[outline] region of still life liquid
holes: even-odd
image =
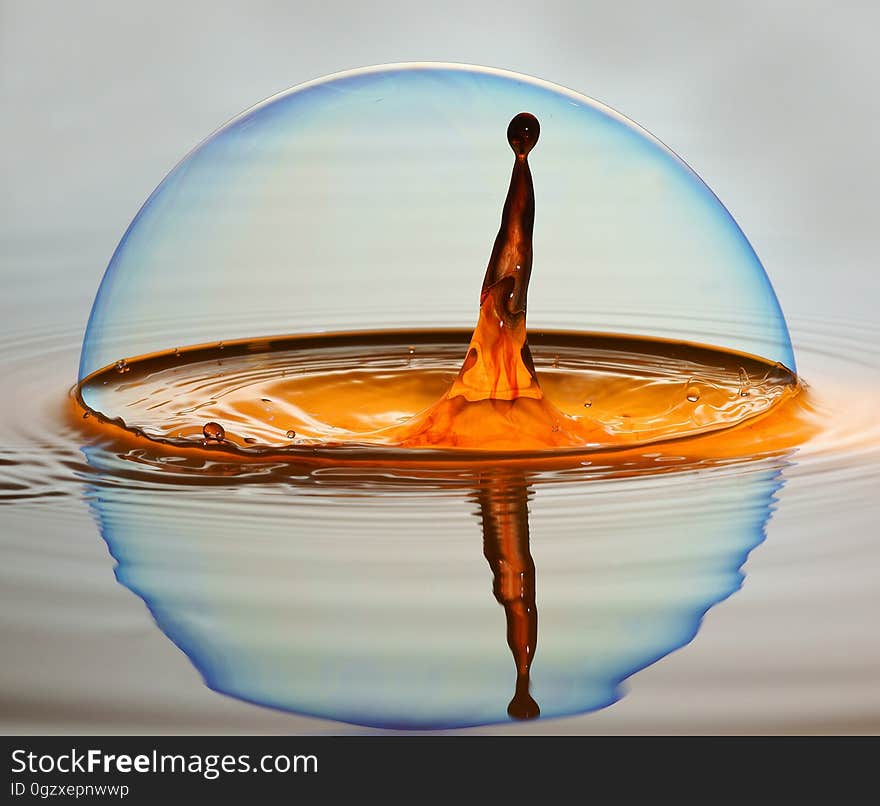
[[[822,434],[813,391],[799,378],[785,320],[764,268],[730,214],[686,164],[634,123],[582,95],[516,74],[446,65],[405,65],[352,71],[282,93],[232,121],[189,154],[153,193],[121,241],[95,300],[69,409],[89,470],[83,490],[123,585],[144,601],[156,623],[217,692],[271,708],[377,728],[442,729],[587,713],[609,707],[623,696],[625,681],[695,639],[707,610],[740,589],[747,555],[762,542],[792,457]]]

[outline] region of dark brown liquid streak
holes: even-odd
[[[500,224],[484,277],[480,297],[481,319],[487,297],[495,296],[494,314],[499,329],[506,328],[507,332],[522,332],[522,343],[518,356],[530,376],[532,388],[540,390],[533,359],[528,345],[525,324],[528,291],[533,261],[533,237],[535,214],[535,198],[533,180],[527,156],[540,137],[540,124],[536,117],[527,112],[521,112],[510,121],[507,132],[507,138],[515,157]],[[462,379],[480,357],[477,353],[478,347],[472,342],[459,375]],[[517,384],[508,384],[516,398]],[[507,373],[512,380],[517,376],[514,371]]]

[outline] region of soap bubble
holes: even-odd
[[[472,327],[475,297],[510,171],[510,150],[498,147],[511,117],[527,109],[541,121],[541,144],[530,156],[538,201],[529,327],[618,332],[696,341],[760,356],[796,369],[786,325],[771,285],[751,245],[722,204],[688,166],[659,141],[620,114],[584,96],[537,79],[493,69],[452,65],[415,64],[372,67],[314,81],[274,96],[232,120],[190,152],[162,182],[139,211],[115,251],[95,299],[82,350],[79,379],[118,360],[182,345],[284,333],[412,327]]]
[[[243,700],[304,714],[390,728],[447,728],[596,710],[621,697],[623,680],[692,640],[707,610],[739,588],[747,553],[762,540],[780,479],[776,465],[736,474],[701,474],[664,502],[662,518],[601,482],[612,463],[559,471],[569,488],[564,518],[543,516],[529,478],[505,482],[498,466],[488,470],[396,468],[351,450],[369,402],[417,377],[423,412],[449,386],[437,366],[459,368],[462,345],[434,339],[439,327],[471,332],[477,311],[475,303],[511,170],[511,154],[502,137],[511,120],[530,123],[510,140],[519,154],[541,141],[529,157],[537,197],[529,324],[556,395],[633,439],[659,440],[732,424],[764,411],[790,391],[794,360],[785,322],[767,276],[747,240],[718,199],[677,156],[631,121],[591,99],[536,79],[486,68],[425,64],[376,67],[331,76],[277,95],[231,121],[192,151],[152,193],[122,239],[102,281],[86,332],[80,364],[80,400],[107,421],[130,427],[137,444],[119,450],[83,449],[96,472],[114,473],[120,462],[154,463],[171,483],[176,471],[164,449],[199,445],[212,450],[177,469],[190,497],[176,495],[174,524],[139,485],[90,484],[87,496],[123,584],[143,599],[160,628],[187,655],[211,688]],[[240,446],[250,460],[284,441],[285,458],[241,476],[269,493],[225,502],[219,518],[214,483],[194,485],[189,470],[230,485],[243,469],[217,455]],[[632,485],[684,455],[620,453],[619,477]],[[642,385],[651,399],[632,409],[608,377],[642,365],[658,371]],[[362,339],[373,385],[352,375],[338,352],[345,339]],[[659,353],[617,348],[627,334],[665,340]],[[546,431],[563,435],[551,445],[571,445],[569,419],[551,408]],[[625,334],[609,337],[552,339],[558,330]],[[538,512],[534,562],[529,552],[529,512]],[[312,402],[319,395],[335,415],[319,421]],[[283,495],[264,477],[284,468]],[[141,437],[165,444],[153,459]],[[109,386],[100,369],[127,371]],[[691,377],[700,379],[698,407],[691,398]],[[408,409],[380,409],[396,421]],[[577,495],[577,480],[589,481],[589,494]],[[576,450],[610,446],[591,439]],[[510,569],[521,583],[510,596]],[[406,517],[389,506],[405,501]]]

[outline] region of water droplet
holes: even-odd
[[[743,367],[739,367],[739,376],[740,388],[739,392],[740,396],[744,397],[750,394],[749,390],[750,380],[746,371]]]
[[[210,442],[222,442],[225,438],[225,429],[219,424],[213,421],[205,424],[203,428],[203,434],[206,440]]]
[[[688,401],[693,403],[697,402],[700,398],[700,391],[698,387],[694,385],[690,385],[686,390],[686,397]]]
[[[583,404],[584,408],[590,408],[592,405],[592,401],[590,400],[586,400]]]
[[[408,351],[409,355],[413,355],[415,352],[415,347],[413,346],[409,346]]]
[[[130,369],[125,359],[121,359],[116,362],[115,367],[116,371],[121,374],[128,372]]]
[[[288,430],[286,433],[286,437],[291,440],[295,438],[297,433],[293,430]]]

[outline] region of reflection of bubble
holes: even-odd
[[[90,484],[88,494],[103,536],[118,563],[117,578],[146,602],[161,629],[186,654],[212,688],[235,697],[289,711],[380,727],[439,728],[491,723],[534,715],[535,702],[544,718],[601,709],[621,697],[623,680],[692,640],[706,611],[739,588],[746,555],[761,541],[781,479],[779,460],[733,471],[613,480],[567,478],[534,485],[489,473],[489,491],[479,475],[454,471],[417,480],[389,467],[384,473],[339,469],[292,474],[284,487],[251,486],[246,495],[189,485],[150,492],[126,485]],[[537,629],[523,639],[533,652],[530,693],[518,685],[515,630]],[[503,566],[528,568],[533,557],[531,591],[505,585]],[[86,450],[95,473],[115,475],[114,458],[100,449]],[[525,519],[527,494],[531,524],[492,520],[520,509]],[[537,601],[538,623],[516,614],[518,604],[532,609]],[[526,543],[509,540],[519,528]]]
[[[531,328],[594,329],[614,316],[617,330],[718,344],[795,367],[786,327],[770,284],[749,243],[714,195],[673,153],[630,121],[592,100],[536,79],[482,68],[420,65],[374,68],[342,74],[280,94],[236,118],[197,147],[164,180],[138,214],[116,250],[96,298],[83,347],[79,376],[132,356],[185,344],[266,334],[397,326],[469,326],[473,324],[472,289],[486,258],[487,235],[496,227],[500,197],[509,171],[509,150],[497,146],[512,115],[526,108],[544,122],[540,147],[530,156],[539,181],[540,216],[535,238],[541,276],[531,293]],[[620,318],[621,311],[671,311],[667,319]]]

